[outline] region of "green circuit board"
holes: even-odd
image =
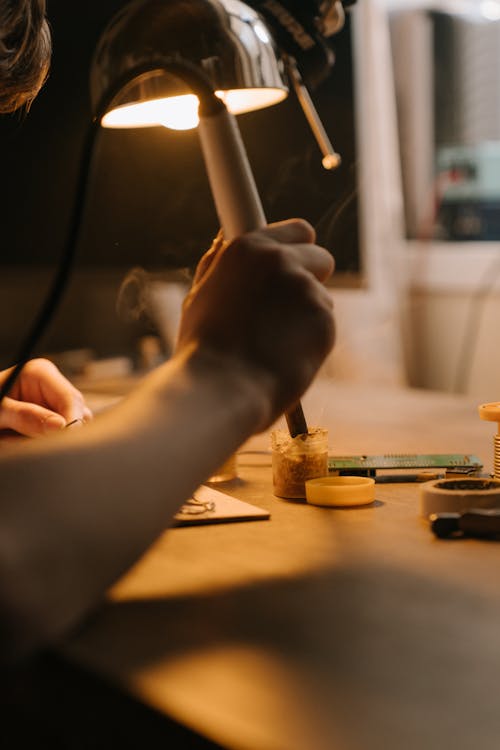
[[[330,456],[328,460],[329,471],[342,473],[348,471],[373,473],[377,470],[386,470],[439,469],[451,471],[455,470],[459,473],[467,473],[481,469],[483,464],[476,456],[468,454],[386,454],[378,455]]]

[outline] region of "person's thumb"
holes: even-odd
[[[59,431],[65,427],[66,421],[62,416],[50,410],[38,405],[9,398],[4,398],[0,405],[0,429],[4,430],[8,429],[29,437],[34,437],[44,435]]]

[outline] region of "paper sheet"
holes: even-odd
[[[210,487],[203,485],[195,491],[193,498],[183,505],[181,509],[174,517],[174,526],[181,526],[211,523],[220,523],[240,521],[265,520],[270,518],[269,512],[253,505],[235,498]]]

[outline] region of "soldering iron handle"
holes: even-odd
[[[239,129],[234,117],[225,108],[216,113],[200,117],[199,134],[206,168],[217,212],[225,238],[229,241],[242,234],[265,226],[267,222],[260,198]],[[285,415],[289,431],[292,437],[309,432],[300,402]]]
[[[225,238],[228,242],[245,233],[265,226],[267,222],[240,132],[234,117],[225,108],[216,114],[200,117],[199,133],[207,172],[217,212]]]

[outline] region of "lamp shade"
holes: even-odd
[[[180,58],[200,67],[230,111],[236,114],[268,106],[282,100],[288,93],[283,65],[268,27],[258,12],[238,0],[134,0],[117,13],[102,34],[93,58],[90,77],[91,98],[94,112],[98,112],[100,103],[116,85],[117,81],[127,81],[129,75],[134,78],[122,87],[102,121],[106,127],[140,127],[160,125],[182,129],[197,126],[197,98],[181,80],[165,72],[156,61],[169,58]],[[138,77],[132,74],[140,68],[144,71]]]

